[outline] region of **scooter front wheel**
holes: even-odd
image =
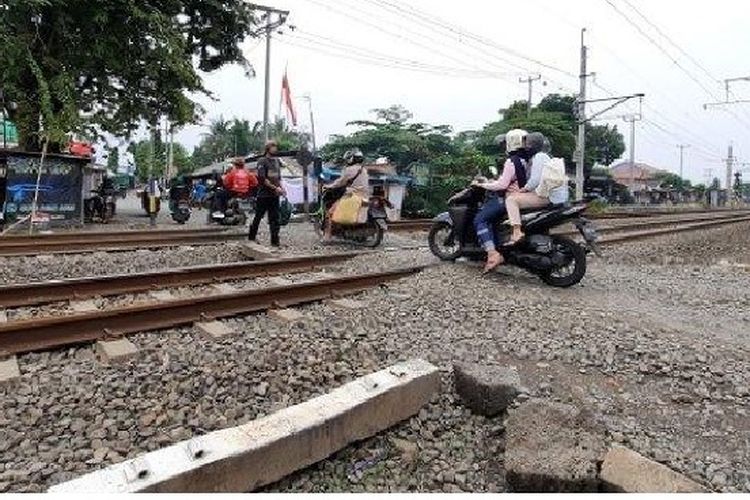
[[[428,237],[429,248],[434,255],[441,260],[446,261],[454,261],[462,256],[462,248],[460,244],[456,239],[453,226],[446,222],[441,221],[434,224],[430,230]]]

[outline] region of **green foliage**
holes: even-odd
[[[192,159],[196,168],[200,168],[233,156],[245,156],[262,151],[264,144],[264,136],[262,122],[257,122],[251,126],[249,121],[236,119],[228,121],[221,117],[211,122],[209,132],[205,134],[200,144],[194,149]],[[288,125],[284,119],[278,118],[269,125],[269,135],[279,143],[280,151],[293,151],[305,146],[311,141],[308,134],[289,129]]]
[[[666,172],[664,173],[658,173],[653,177],[660,182],[659,187],[663,189],[673,189],[680,192],[692,189],[692,185],[691,181],[682,178],[678,175]]]
[[[18,124],[21,145],[31,150],[38,149],[41,141],[40,118],[46,135],[59,146],[68,133],[90,131],[126,135],[137,128],[143,119],[152,124],[165,115],[176,125],[192,122],[201,110],[187,94],[206,92],[197,70],[212,71],[231,61],[247,65],[239,45],[251,32],[258,21],[251,5],[241,0],[168,0],[156,2],[138,2],[122,0],[6,0],[1,7],[0,24],[0,86],[19,107],[12,118]]]
[[[135,166],[135,175],[141,181],[147,181],[150,175],[154,177],[161,177],[165,174],[168,155],[168,143],[163,141],[157,133],[151,140],[143,140],[129,144],[128,151],[133,154]],[[172,148],[173,160],[173,164],[179,174],[191,173],[194,169],[194,165],[193,160],[187,149],[181,143],[173,143]]]
[[[373,160],[379,157],[387,157],[403,173],[417,162],[428,163],[438,161],[443,157],[450,157],[460,154],[460,150],[449,135],[451,131],[450,127],[443,125],[433,126],[422,123],[408,123],[412,114],[401,106],[391,106],[390,108],[376,109],[372,111],[376,116],[376,121],[356,121],[348,123],[361,129],[348,136],[335,136],[322,150],[323,157],[330,161],[335,161],[343,157],[346,151],[355,147],[361,149],[368,159]]]
[[[526,101],[517,101],[508,108],[501,111],[502,119],[486,125],[479,135],[478,146],[485,154],[494,155],[504,154],[495,143],[495,137],[515,128],[544,133],[551,141],[553,156],[565,159],[569,173],[574,171],[573,155],[576,147],[577,121],[574,113],[575,107],[575,97],[552,94],[547,96],[533,109],[529,117]],[[587,124],[586,129],[586,151],[585,164],[587,177],[591,174],[591,170],[595,164],[610,164],[622,156],[625,150],[624,140],[616,126]]]
[[[112,148],[108,148],[107,165],[107,169],[111,171],[116,173],[119,165],[119,148],[115,147],[110,147]]]

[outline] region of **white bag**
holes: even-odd
[[[551,191],[568,184],[568,178],[565,172],[565,163],[563,159],[559,158],[551,158],[544,164],[540,182],[535,191],[537,195],[543,198],[549,198]]]

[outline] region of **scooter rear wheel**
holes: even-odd
[[[576,285],[582,280],[586,273],[587,265],[587,259],[585,250],[580,244],[568,238],[560,236],[554,236],[553,240],[555,247],[555,251],[564,254],[567,258],[566,264],[541,275],[541,279],[547,284],[554,287],[563,288],[567,288]]]

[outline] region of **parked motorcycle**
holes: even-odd
[[[382,195],[374,194],[364,203],[367,210],[367,218],[364,223],[352,225],[332,224],[332,235],[337,238],[370,248],[375,248],[380,245],[387,230],[387,215],[386,208],[390,206],[390,202]],[[311,214],[311,220],[319,237],[323,236],[326,222],[328,218],[328,209],[330,205],[325,203],[325,192],[322,201],[317,211]]]
[[[191,215],[190,196],[190,192],[187,186],[180,184],[171,187],[169,193],[170,198],[169,203],[170,213],[173,220],[179,224],[184,224],[189,220]]]
[[[99,189],[91,191],[92,197],[86,200],[84,206],[85,215],[87,220],[97,220],[105,225],[114,217],[116,210],[116,191],[110,188],[100,187]]]
[[[580,282],[586,274],[587,254],[591,251],[598,253],[596,245],[598,234],[589,221],[582,216],[588,207],[584,202],[570,205],[551,205],[547,208],[522,210],[523,230],[526,236],[524,240],[510,247],[502,247],[503,243],[509,241],[511,230],[509,222],[501,220],[493,224],[493,232],[499,251],[503,254],[506,264],[517,266],[538,276],[548,285],[561,288],[570,287]],[[479,243],[473,221],[487,196],[485,190],[477,186],[471,186],[449,199],[449,210],[436,218],[429,234],[429,247],[434,255],[444,261],[453,261],[463,257],[471,259],[483,259],[487,254]],[[571,222],[583,236],[585,244],[580,244],[565,236],[549,233],[554,229]]]

